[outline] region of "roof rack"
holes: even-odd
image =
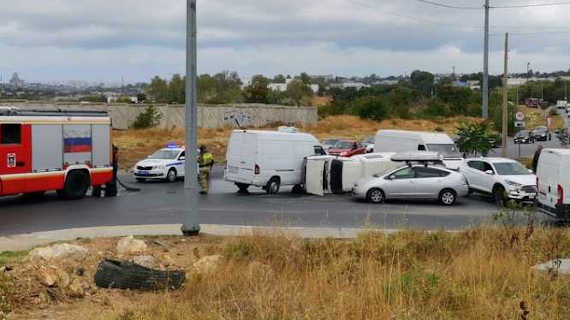
[[[399,153],[392,155],[391,160],[397,162],[438,162],[443,160],[442,156],[436,152],[407,152],[405,153]]]
[[[60,116],[64,116],[87,117],[85,116],[94,117],[107,117],[109,116],[107,111],[95,110],[74,110],[52,109],[21,109],[14,107],[0,107],[0,116]]]

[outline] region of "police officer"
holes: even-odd
[[[198,159],[199,169],[199,181],[201,189],[200,194],[207,194],[209,189],[209,183],[211,171],[214,163],[213,155],[209,152],[207,150],[205,146],[201,144],[200,149],[200,154]]]

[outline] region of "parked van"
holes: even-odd
[[[542,212],[555,217],[566,220],[570,218],[570,150],[564,149],[544,149],[541,154],[537,168],[537,174],[538,196],[537,205]]]
[[[303,161],[305,157],[326,154],[320,142],[313,136],[309,134],[273,131],[235,130],[231,135],[227,150],[227,163],[224,175],[226,181],[234,182],[241,192],[246,192],[251,185],[260,187],[270,194],[277,193],[282,185],[294,185],[296,190],[301,190]]]
[[[447,168],[455,170],[459,167],[463,160],[456,145],[448,135],[443,133],[424,132],[397,130],[380,130],[376,133],[374,152],[394,152],[398,153],[423,151],[434,152],[441,154]]]

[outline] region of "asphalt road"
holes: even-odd
[[[348,227],[411,228],[432,229],[458,229],[482,223],[489,223],[497,209],[490,198],[474,195],[460,200],[453,208],[444,207],[434,202],[390,202],[379,206],[352,200],[350,195],[327,195],[323,197],[291,194],[290,188],[283,188],[278,195],[267,195],[259,189],[252,189],[249,195],[238,194],[233,184],[223,181],[221,168],[216,168],[213,175],[211,193],[200,197],[200,223],[211,224],[266,226]],[[22,197],[0,198],[0,236],[33,232],[85,227],[123,225],[170,224],[182,222],[187,202],[183,193],[183,181],[170,184],[159,182],[137,184],[130,175],[121,176],[122,182],[142,188],[141,192],[127,192],[122,190],[117,198],[88,198],[78,201],[64,201],[57,199],[55,193],[49,193],[43,199],[33,200]],[[521,156],[531,158],[538,144],[521,145]],[[518,146],[509,139],[508,155],[513,158],[518,158]],[[552,141],[540,142],[548,147],[560,147],[554,136]],[[490,156],[500,156],[502,149],[496,149]]]
[[[213,177],[211,194],[200,197],[200,223],[211,224],[268,226],[353,227],[361,227],[365,226],[387,228],[457,229],[489,221],[496,208],[491,199],[478,196],[462,199],[453,207],[444,207],[434,202],[392,202],[380,205],[374,205],[352,200],[350,195],[328,195],[324,197],[291,194],[290,188],[283,188],[278,195],[267,195],[259,189],[252,189],[249,195],[238,194],[234,185],[222,180],[222,168],[216,168]],[[141,192],[131,192],[121,191],[117,198],[94,198],[90,197],[77,201],[63,201],[58,199],[54,193],[49,193],[42,199],[32,201],[23,197],[0,198],[0,236],[24,233],[84,227],[122,225],[163,224],[181,223],[185,209],[185,199],[183,193],[183,181],[170,184],[161,182],[137,183],[129,176],[121,176],[124,182],[141,188]]]

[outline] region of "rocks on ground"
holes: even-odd
[[[142,240],[136,239],[132,236],[128,236],[123,238],[118,241],[117,246],[117,252],[120,254],[133,254],[144,253],[147,249],[146,243]]]
[[[559,274],[570,275],[570,259],[556,259],[540,264],[534,266],[533,269],[540,271],[549,272],[556,272]]]
[[[76,245],[69,244],[63,243],[65,244],[58,244],[47,247],[32,249],[28,255],[28,258],[32,261],[42,261],[40,260],[48,261],[56,259],[78,259],[76,260],[84,259],[88,255],[89,251],[84,247]]]
[[[155,268],[157,265],[156,259],[152,256],[146,255],[141,255],[134,257],[132,261],[137,264],[147,268]]]

